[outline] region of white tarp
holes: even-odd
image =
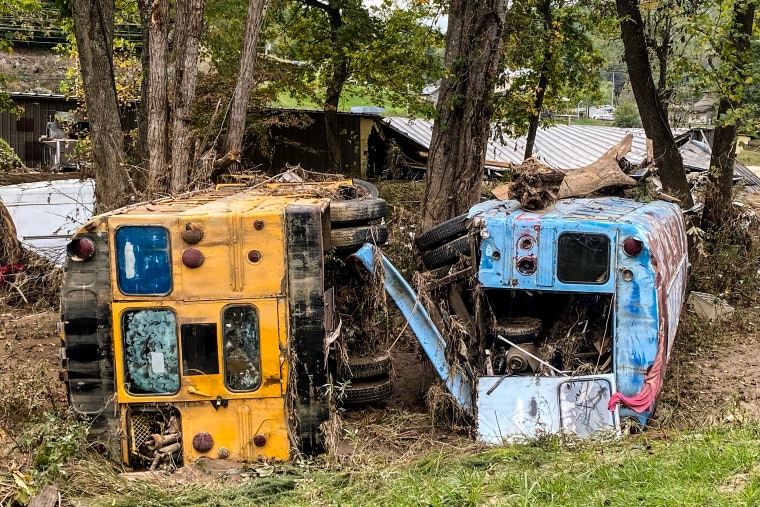
[[[0,198],[14,222],[19,240],[28,248],[57,263],[63,263],[65,247],[72,234],[88,219],[94,214],[95,205],[94,180],[69,179],[0,186]]]

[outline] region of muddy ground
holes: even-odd
[[[699,429],[709,425],[760,418],[760,317],[758,313],[760,297],[755,296],[749,308],[739,308],[722,323],[711,323],[697,316],[687,307],[684,312],[678,338],[675,344],[656,418],[649,431],[653,437],[684,429]],[[434,371],[400,319],[393,319],[387,342],[393,362],[394,393],[383,405],[361,409],[347,409],[341,414],[349,425],[377,426],[375,442],[363,442],[378,452],[401,454],[412,452],[422,453],[426,449],[415,449],[415,444],[424,433],[428,444],[431,432],[435,432],[435,441],[443,442],[450,438],[462,438],[467,433],[449,423],[432,422],[426,400],[435,381]],[[56,327],[59,317],[54,310],[30,310],[11,308],[0,300],[0,384],[8,389],[1,394],[6,402],[12,396],[39,396],[44,398],[39,406],[65,403],[65,388],[58,375],[61,369],[59,355],[60,339]],[[398,423],[392,431],[410,446],[403,448],[395,448],[399,441],[384,446],[381,427]],[[12,382],[32,372],[37,372],[37,384],[20,385],[15,390]],[[0,428],[0,447],[11,447],[14,436],[4,428]],[[348,433],[342,444],[337,447],[339,453],[350,454],[355,447]],[[739,199],[753,209],[760,210],[760,198],[753,196]],[[409,247],[396,241],[388,249]],[[17,413],[16,418],[24,418],[29,414]]]

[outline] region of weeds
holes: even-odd
[[[760,224],[754,212],[749,211],[739,215],[734,219],[719,229],[709,231],[693,228],[689,230],[694,246],[690,255],[692,266],[689,281],[689,290],[708,293],[725,298],[733,304],[748,306],[757,299],[757,295],[760,288],[760,248],[752,238],[756,238]]]

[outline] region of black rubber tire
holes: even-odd
[[[340,401],[345,405],[355,405],[379,402],[389,397],[393,391],[392,378],[388,377],[384,379],[368,382],[353,382],[344,389],[343,396]]]
[[[341,225],[356,223],[364,223],[385,217],[387,212],[387,204],[384,199],[373,197],[368,198],[341,201],[332,201],[330,205],[330,219],[332,224],[337,224]]]
[[[466,255],[470,253],[470,249],[469,236],[463,236],[441,246],[431,250],[422,253],[422,259],[424,266],[428,269],[433,269],[454,263],[462,255]]]
[[[342,365],[338,370],[339,377],[343,380],[357,380],[368,379],[387,375],[391,370],[392,365],[390,356],[386,354],[381,356],[352,359],[346,364]]]
[[[361,179],[353,178],[352,180],[355,186],[361,187],[365,190],[366,194],[372,197],[379,197],[379,191],[377,187],[371,183]]]
[[[331,244],[333,248],[338,249],[358,248],[366,243],[370,243],[378,245],[386,243],[388,238],[388,228],[384,225],[376,225],[372,226],[362,226],[342,228],[335,228],[331,230]]]
[[[467,215],[464,214],[441,223],[424,232],[415,238],[415,243],[419,251],[424,252],[448,242],[467,233],[468,228]]]
[[[542,330],[542,323],[540,319],[532,317],[519,317],[513,318],[499,319],[495,324],[489,325],[487,333],[496,339],[497,334],[505,338],[516,344],[534,343],[540,335]]]

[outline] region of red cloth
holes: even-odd
[[[0,283],[6,280],[6,275],[10,274],[14,274],[23,271],[23,266],[19,263],[13,263],[0,266]]]
[[[663,376],[665,363],[664,359],[665,353],[664,340],[660,340],[657,353],[652,365],[648,371],[644,381],[644,385],[639,393],[629,397],[619,392],[613,394],[608,403],[608,408],[611,412],[619,404],[631,409],[639,413],[647,411],[653,404],[660,390]]]

